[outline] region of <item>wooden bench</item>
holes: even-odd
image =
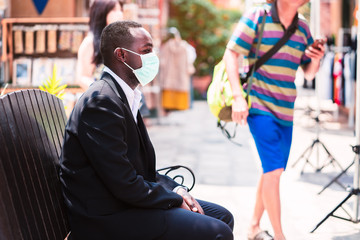
[[[43,91],[31,89],[10,93],[0,98],[0,240],[21,240],[25,239],[42,240],[62,240],[66,237],[70,230],[62,195],[58,172],[59,168],[59,160],[66,121],[66,117],[62,101],[53,95]],[[183,184],[184,180],[183,173],[171,176],[171,171],[183,169],[190,173],[190,182],[187,186],[191,189],[195,183],[195,177],[191,170],[183,166],[172,166],[161,170]]]
[[[70,230],[62,197],[61,188],[58,175],[59,164],[58,160],[61,150],[66,118],[62,101],[51,94],[37,90],[23,90],[6,95],[0,99],[0,188],[0,239],[16,240],[25,239],[64,239]]]

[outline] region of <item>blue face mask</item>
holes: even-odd
[[[144,86],[153,80],[157,74],[159,70],[159,60],[155,53],[151,52],[146,54],[139,54],[133,51],[123,48],[121,48],[127,51],[140,56],[141,58],[142,63],[142,67],[137,69],[134,69],[131,67],[125,62],[124,63],[127,67],[131,69],[135,75],[142,86]]]

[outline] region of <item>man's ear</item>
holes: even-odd
[[[122,62],[125,62],[125,51],[122,49],[118,47],[118,49],[117,47],[114,51],[114,55],[116,59]]]

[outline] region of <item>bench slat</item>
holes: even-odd
[[[21,239],[21,234],[19,225],[16,213],[14,208],[8,207],[15,205],[10,189],[10,185],[11,179],[9,176],[10,172],[5,170],[4,161],[3,163],[2,159],[10,159],[9,150],[7,144],[8,139],[7,137],[8,133],[7,129],[8,129],[7,119],[5,114],[5,109],[2,101],[0,101],[0,144],[1,148],[0,153],[0,192],[1,202],[0,215],[0,235],[1,239]]]
[[[0,166],[1,182],[0,197],[5,207],[0,206],[0,218],[0,239],[62,239],[66,236],[69,229],[60,187],[58,172],[59,163],[58,159],[60,154],[65,124],[65,113],[61,100],[50,94],[37,90],[24,90],[6,95],[0,99],[0,144],[5,147],[0,150]],[[1,234],[6,234],[4,238]]]
[[[15,169],[21,169],[22,174],[25,182],[23,185],[19,185],[21,194],[28,198],[23,200],[24,208],[29,210],[25,213],[34,215],[29,221],[29,233],[34,227],[38,232],[40,234],[44,232],[47,234],[46,227],[43,222],[36,221],[38,213],[43,220],[44,218],[43,210],[41,206],[46,202],[40,202],[40,197],[43,193],[41,186],[41,180],[38,175],[38,165],[36,150],[36,146],[34,143],[34,136],[32,132],[31,125],[32,118],[27,111],[24,100],[23,93],[13,94],[9,95],[11,106],[19,137],[16,141],[17,145],[17,151],[19,154],[18,163],[18,167]],[[21,149],[18,149],[20,145]],[[51,237],[48,234],[47,237]]]
[[[46,176],[46,183],[52,194],[51,197],[52,204],[50,206],[55,215],[55,226],[59,226],[60,229],[69,229],[66,215],[64,211],[65,207],[62,196],[59,179],[58,172],[59,167],[58,162],[59,164],[60,149],[56,149],[55,145],[61,146],[63,139],[63,132],[60,132],[57,137],[54,125],[55,124],[54,120],[48,112],[51,104],[46,100],[46,96],[48,96],[57,102],[63,107],[58,109],[60,112],[64,112],[64,108],[62,104],[61,100],[50,94],[37,90],[29,90],[29,94],[33,104],[34,110],[34,115],[37,122],[40,123],[38,129],[42,143],[43,143],[42,153],[44,156],[39,159],[45,165],[44,172]]]
[[[53,96],[44,92],[41,92],[42,96],[38,94],[35,95],[33,92],[30,92],[30,97],[37,99],[38,103],[34,109],[36,118],[38,122],[42,122],[43,129],[40,129],[41,137],[43,141],[45,149],[52,149],[45,152],[48,156],[48,158],[51,157],[53,161],[47,161],[58,174],[59,167],[59,158],[61,151],[61,146],[63,139],[63,135],[64,131],[57,133],[60,134],[56,136],[57,132],[55,131],[54,120],[49,112],[50,106],[44,103],[50,103],[46,99],[45,95],[49,96],[59,104],[63,107],[57,110],[64,113],[64,108],[60,99],[56,98]],[[48,179],[48,184],[49,182],[51,188],[53,186],[60,191],[54,191],[55,196],[53,199],[59,201],[62,197],[60,188],[57,188],[56,186],[59,184],[59,176],[54,174],[51,179]],[[53,204],[53,206],[63,206],[63,201]],[[56,149],[53,143],[54,143],[55,141],[60,149]],[[64,215],[59,218],[63,219],[67,219],[65,215]],[[66,226],[68,222],[61,223]],[[62,211],[55,211],[58,212],[62,215]],[[40,159],[46,159],[45,157]],[[65,125],[65,122],[62,124]],[[51,168],[51,166],[48,167]]]
[[[55,216],[54,220],[57,220],[63,216],[57,216],[57,213],[52,206],[58,204],[58,202],[53,203],[53,200],[49,194],[51,191],[51,187],[46,180],[47,180],[48,175],[46,171],[49,167],[53,168],[53,164],[50,161],[46,162],[41,159],[49,159],[49,154],[45,151],[40,151],[43,149],[49,149],[44,147],[52,143],[43,144],[43,140],[47,140],[47,136],[41,136],[42,129],[38,122],[41,122],[41,119],[36,119],[35,109],[37,105],[34,106],[30,99],[30,93],[27,91],[23,91],[23,96],[25,100],[27,112],[23,111],[24,117],[28,116],[28,122],[24,123],[31,129],[35,147],[31,148],[35,159],[32,166],[34,166],[36,171],[36,177],[35,181],[39,183],[39,187],[40,191],[34,190],[38,193],[37,197],[39,198],[40,206],[42,209],[41,216],[43,219],[43,223],[47,225],[47,233],[51,239],[55,237],[54,233],[55,234],[59,234],[57,225],[61,224],[57,221],[51,221],[52,217]],[[52,205],[45,204],[49,202]]]
[[[6,140],[7,149],[11,157],[8,161],[4,162],[5,173],[9,178],[8,182],[12,191],[11,192],[14,203],[16,207],[15,210],[18,217],[19,224],[24,228],[20,230],[26,239],[30,239],[30,234],[29,229],[37,227],[33,223],[34,221],[33,214],[30,208],[26,206],[28,196],[24,190],[23,187],[29,179],[24,176],[24,172],[21,165],[19,163],[19,158],[24,158],[23,151],[21,144],[19,143],[20,139],[19,133],[17,129],[16,123],[13,111],[11,107],[10,98],[8,97],[3,99],[3,104],[5,111],[2,115],[6,116],[7,123],[4,127]],[[26,218],[22,216],[30,216]],[[10,130],[7,133],[6,130]]]

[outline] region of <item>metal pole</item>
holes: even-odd
[[[360,143],[360,57],[358,53],[357,58],[357,65],[356,69],[357,73],[356,79],[357,77],[356,86],[356,122],[355,124],[356,142],[357,147]],[[359,164],[360,158],[359,154],[357,154],[355,162],[355,167],[353,183],[353,188],[355,189],[359,189]],[[354,203],[353,220],[357,221],[358,220],[359,212],[359,197],[357,194],[355,197]],[[359,9],[356,15],[358,20],[357,33],[357,49],[360,49],[360,24],[359,19],[360,21]],[[358,0],[358,5],[360,8],[360,0]]]
[[[321,37],[320,28],[320,0],[312,0],[311,5],[311,19],[312,23],[311,25],[314,38],[314,40]],[[320,86],[319,82],[321,81],[321,67],[320,69],[315,76],[315,84],[316,106],[316,119],[317,117],[316,126],[316,139],[319,139],[320,131],[320,123],[319,119],[320,111],[320,96],[319,92],[320,90]],[[320,150],[320,144],[316,144],[316,168],[319,168]]]

